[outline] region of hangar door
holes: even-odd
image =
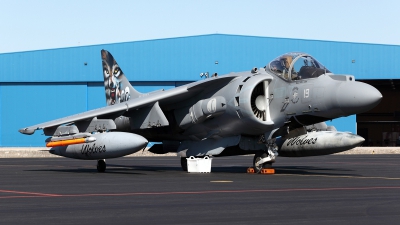
[[[382,94],[383,98],[379,105],[367,112],[356,115],[357,129],[357,134],[365,138],[364,146],[400,146],[400,139],[399,141],[400,133],[400,79],[386,79],[382,80],[358,80],[367,83],[378,89]]]

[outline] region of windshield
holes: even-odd
[[[275,59],[271,62],[270,62],[268,66],[270,71],[283,78],[287,80],[296,80],[314,78],[318,77],[323,74],[327,73],[331,73],[330,71],[310,55],[303,53],[294,52],[292,53],[287,53],[280,56]]]

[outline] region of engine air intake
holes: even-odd
[[[260,82],[254,89],[251,96],[251,107],[254,114],[257,118],[263,121],[266,121],[266,115],[267,103],[266,99],[265,94],[264,82]]]

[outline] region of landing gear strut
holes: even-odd
[[[97,171],[100,172],[105,172],[106,168],[106,163],[104,159],[102,160],[98,160],[97,163]]]
[[[260,173],[262,169],[272,168],[272,162],[268,162],[262,163],[261,162],[264,158],[268,157],[268,154],[264,152],[260,153],[255,154],[253,161],[254,172],[256,173]]]
[[[275,139],[270,139],[272,140],[267,141],[266,145],[268,149],[268,151],[266,152],[262,152],[255,154],[253,161],[254,172],[256,173],[260,173],[263,169],[267,169],[272,168],[272,163],[276,162],[275,161],[276,156],[278,156],[278,152],[277,151],[278,149],[275,143]]]

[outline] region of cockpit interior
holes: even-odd
[[[287,53],[282,55],[278,57],[272,61],[267,65],[266,69],[268,69],[275,74],[287,80],[298,80],[314,78],[318,77],[323,74],[327,74],[332,73],[328,69],[311,56],[305,53],[295,52]]]

